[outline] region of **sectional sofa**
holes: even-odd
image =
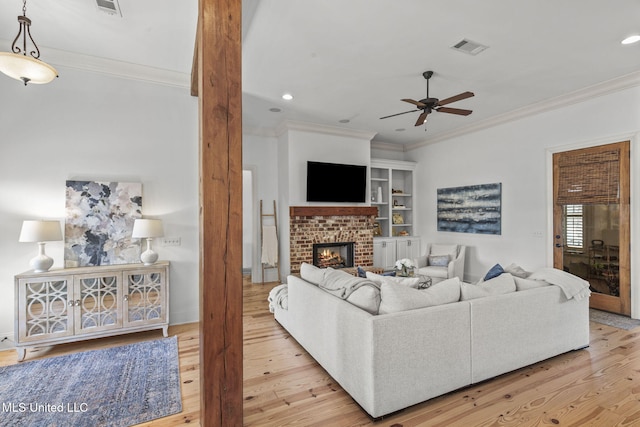
[[[286,289],[279,288],[280,300],[286,304],[272,304],[275,318],[372,418],[377,418],[446,393],[572,350],[581,349],[589,345],[588,290],[552,285],[543,278],[523,278],[507,273],[479,284],[466,284],[454,278],[436,284],[427,289],[417,289],[411,284],[394,283],[380,277],[356,278],[347,274],[303,265],[301,277],[289,276]],[[564,272],[553,271],[551,276]],[[346,285],[340,289],[341,279]]]

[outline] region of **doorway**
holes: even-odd
[[[554,267],[571,273],[588,281],[592,292],[590,307],[626,315],[631,315],[630,269],[630,141],[616,143],[562,152],[553,154],[553,188],[554,210],[553,214],[554,240]]]

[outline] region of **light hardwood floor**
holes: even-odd
[[[417,405],[377,421],[372,420],[341,388],[274,320],[267,306],[266,297],[273,284],[254,284],[244,283],[244,426],[364,426],[369,425],[402,427],[419,426],[622,426],[640,425],[640,328],[627,331],[591,322],[591,346],[584,350],[572,352]],[[199,411],[198,324],[170,326],[169,333],[178,336],[183,402],[183,413],[140,425],[151,426],[199,425]],[[161,337],[158,331],[56,346],[27,353],[27,360],[84,350],[101,348]],[[16,363],[15,351],[0,352],[0,366]]]

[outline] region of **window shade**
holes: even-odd
[[[582,149],[580,153],[565,152],[558,159],[558,195],[556,201],[558,205],[577,204],[614,204],[619,203],[619,168],[620,153],[618,149],[612,149],[589,153],[584,153]]]

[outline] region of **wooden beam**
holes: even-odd
[[[243,376],[242,289],[242,130],[241,81],[241,0],[199,0],[198,77],[199,110],[200,118],[200,354],[201,426],[239,426],[243,424],[242,380]]]
[[[198,54],[199,49],[198,48],[200,36],[200,24],[197,25],[196,38],[194,44],[194,52],[193,56],[192,65],[190,88],[190,92],[191,96],[198,97],[199,72],[198,67],[199,67]]]
[[[290,216],[367,216],[377,216],[378,212],[378,208],[369,206],[290,206]]]

